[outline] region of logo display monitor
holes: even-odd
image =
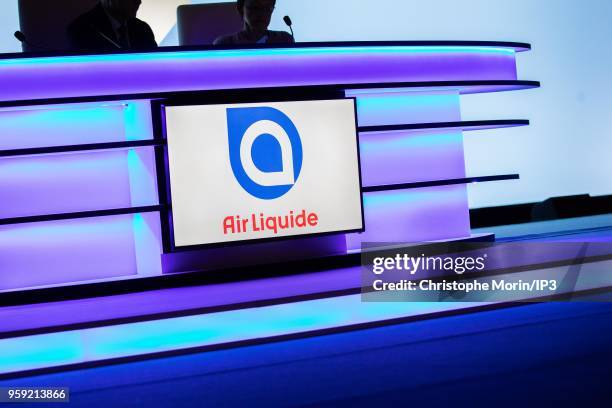
[[[165,106],[165,126],[168,149],[168,164],[171,204],[173,244],[175,248],[288,237],[363,230],[363,219],[359,159],[354,99],[239,104]]]

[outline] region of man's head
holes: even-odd
[[[277,0],[237,0],[237,6],[238,10],[248,28],[254,31],[264,31],[268,29],[275,6]]]
[[[135,18],[142,1],[140,0],[101,0],[103,7],[112,15],[116,18],[120,20],[127,20]]]

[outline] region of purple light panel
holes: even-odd
[[[0,159],[0,195],[3,204],[0,208],[0,218],[7,218],[64,213],[102,210],[133,207],[132,202],[139,206],[158,204],[154,165],[154,153],[152,148],[139,148],[45,155],[13,157]]]
[[[137,267],[134,240],[133,215],[117,216],[0,226],[0,291],[50,285],[73,283],[81,281],[133,276],[137,275]]]
[[[364,194],[364,207],[366,231],[363,233],[347,234],[347,246],[349,250],[360,250],[362,242],[423,242],[470,237],[470,226],[467,187],[463,185],[444,186],[384,192],[368,193]]]
[[[381,132],[360,134],[360,147],[363,186],[373,186],[461,178],[465,177],[463,138],[460,128],[431,130]],[[454,122],[461,120],[459,92],[445,91],[412,91],[399,89],[375,90],[347,90],[346,96],[357,98],[358,121],[360,126],[377,126],[399,124]]]
[[[148,101],[130,101],[128,102],[106,102],[58,105],[49,105],[34,107],[20,107],[0,109],[0,150],[5,150],[117,142],[136,140],[147,140],[152,138],[150,105]]]
[[[422,91],[401,89],[395,90],[389,89],[387,90],[354,90],[346,91],[346,97],[357,97],[357,113],[359,126],[374,126],[404,124],[413,124],[443,122],[453,122],[461,120],[460,101],[459,91]]]
[[[364,187],[450,179],[466,178],[463,143],[463,135],[460,129],[448,129],[446,130],[386,132],[360,134],[360,146],[362,181]]]
[[[0,335],[8,332],[74,324],[118,318],[127,318],[145,315],[208,308],[320,293],[359,288],[361,283],[360,266],[326,271],[318,273],[295,275],[227,283],[185,287],[131,293],[95,298],[87,298],[67,301],[25,305],[0,308]]]
[[[0,291],[4,291],[53,285],[63,285],[89,281],[153,275],[161,273],[160,245],[158,239],[160,227],[158,213],[100,217],[0,226]]]
[[[161,52],[157,53],[59,57],[0,60],[0,101],[11,101],[53,98],[199,90],[239,89],[245,88],[373,83],[469,80],[517,80],[515,50],[511,48],[452,46],[431,47],[405,46],[364,46],[360,47],[324,47],[273,49]]]
[[[161,275],[161,259],[159,214],[138,214],[131,215],[12,225],[0,227],[0,291],[138,276]],[[8,157],[0,159],[0,195],[3,204],[0,208],[0,218],[8,218],[124,208],[158,204],[154,151],[152,147],[144,147]],[[126,101],[6,108],[0,110],[0,150],[4,150],[144,140],[152,138],[150,101]]]
[[[107,326],[13,338],[0,339],[0,374],[89,362],[190,348],[217,345],[255,339],[264,339],[284,335],[311,332],[338,327],[354,325],[479,306],[473,303],[363,303],[359,294],[269,306],[199,315]]]

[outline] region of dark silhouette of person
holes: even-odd
[[[94,8],[77,18],[68,28],[68,35],[75,50],[103,51],[124,50],[142,50],[153,49],[157,47],[153,31],[148,24],[136,18],[137,13],[142,0],[101,0]]]
[[[274,9],[276,4],[276,0],[237,0],[237,8],[244,22],[244,27],[242,31],[233,34],[220,37],[214,41],[214,45],[264,44],[287,44],[294,43],[294,39],[289,33],[281,31],[272,31],[268,29]]]

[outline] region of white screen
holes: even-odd
[[[354,99],[223,105],[171,106],[165,108],[174,240],[175,247],[179,247],[354,230],[363,228],[360,177]]]

